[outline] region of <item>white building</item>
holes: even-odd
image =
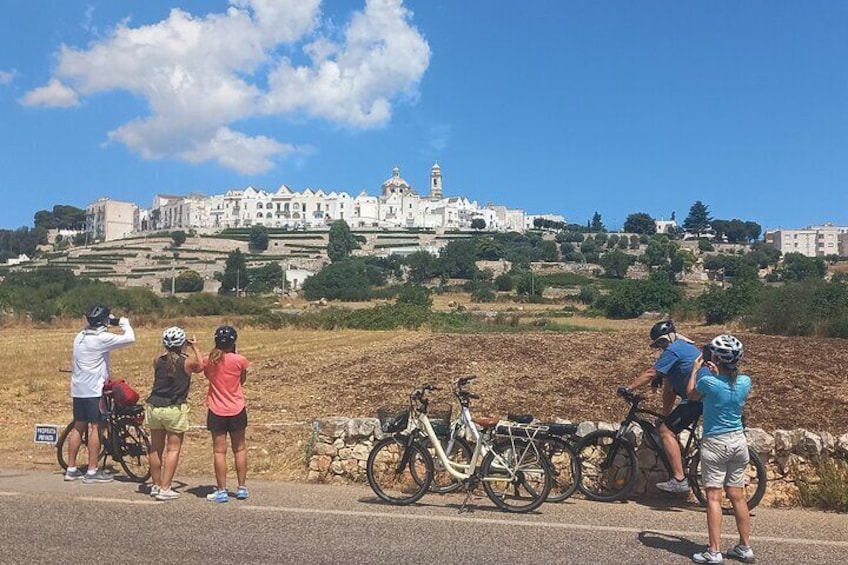
[[[677,229],[677,225],[675,220],[671,220],[655,219],[654,221],[656,228],[656,234],[669,234],[673,233]]]
[[[848,256],[848,227],[836,226],[831,223],[827,223],[821,226],[811,226],[801,229],[788,230],[780,229],[766,231],[764,235],[765,243],[779,250],[784,254],[796,252],[809,257],[820,257],[832,255]]]
[[[222,195],[208,197],[195,194],[184,197],[157,195],[151,210],[138,212],[135,224],[139,230],[207,228],[239,228],[261,225],[272,228],[306,229],[324,227],[337,220],[343,220],[355,228],[388,228],[470,229],[472,220],[482,217],[488,229],[504,231],[521,231],[525,228],[526,216],[523,210],[513,210],[491,204],[483,207],[465,197],[444,197],[441,167],[436,162],[430,170],[429,195],[421,196],[400,174],[400,169],[395,167],[390,178],[382,183],[380,196],[372,196],[363,191],[355,197],[348,193],[308,188],[301,192],[295,192],[283,183],[274,193],[251,186],[241,190],[231,190]]]
[[[107,242],[125,237],[134,231],[137,214],[137,205],[132,203],[102,198],[88,205],[86,211],[86,229],[94,239],[102,239]]]

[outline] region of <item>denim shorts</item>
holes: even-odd
[[[79,422],[86,422],[90,423],[97,422],[105,422],[107,419],[102,397],[82,398],[73,397],[73,411],[74,421]]]
[[[724,486],[737,487],[745,487],[745,481],[746,471],[749,461],[747,438],[742,430],[704,437],[701,442],[701,464],[702,480],[705,488],[720,488]]]

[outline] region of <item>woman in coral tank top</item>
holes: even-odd
[[[229,496],[227,489],[227,435],[229,434],[231,447],[234,457],[238,483],[236,499],[248,499],[249,493],[246,483],[247,463],[245,437],[247,425],[247,414],[242,386],[245,382],[250,364],[246,358],[236,352],[237,333],[235,328],[228,326],[220,326],[215,333],[215,345],[204,363],[204,373],[209,382],[207,397],[207,428],[212,433],[216,490],[207,496],[208,501],[221,503],[228,502]]]

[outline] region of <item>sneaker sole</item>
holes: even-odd
[[[81,481],[85,484],[94,484],[109,483],[114,481],[114,479],[84,479]]]

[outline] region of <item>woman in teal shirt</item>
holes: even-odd
[[[723,559],[720,548],[722,511],[721,506],[721,491],[723,487],[732,504],[739,534],[739,543],[728,551],[728,556],[747,562],[753,562],[754,554],[749,544],[750,532],[750,517],[744,490],[745,473],[749,462],[748,447],[742,423],[742,410],[751,389],[751,378],[747,375],[739,374],[738,365],[744,353],[743,344],[732,335],[725,334],[715,337],[703,350],[703,354],[694,362],[687,387],[687,397],[691,400],[701,400],[703,404],[703,438],[701,444],[702,480],[707,494],[707,517],[710,547],[706,550],[693,556],[695,563],[722,563]],[[702,366],[709,368],[710,373],[698,374]]]

